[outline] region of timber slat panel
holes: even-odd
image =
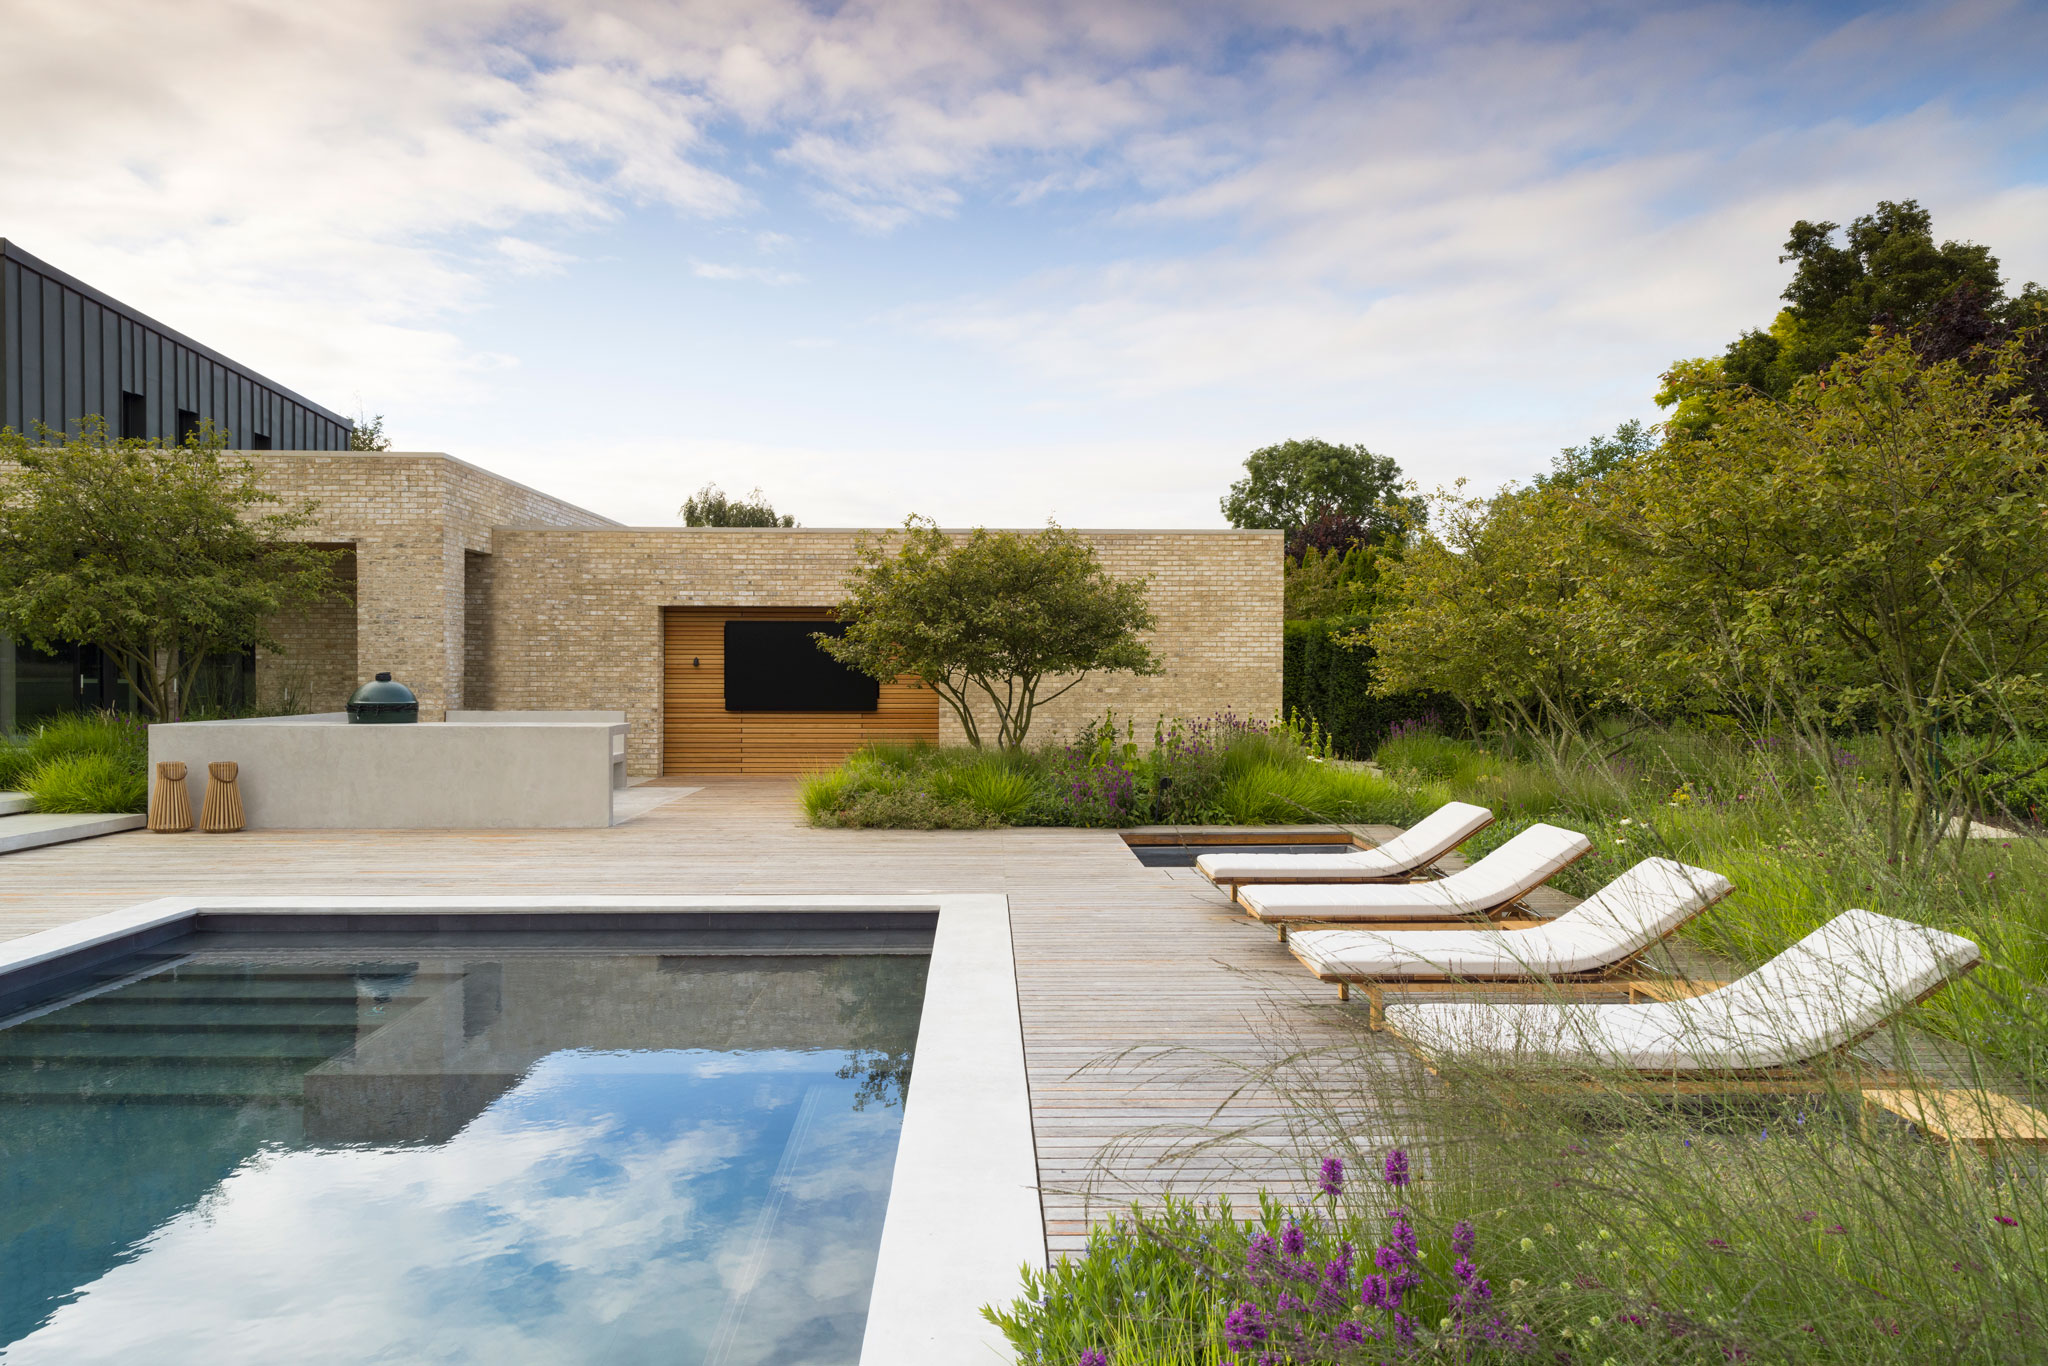
[[[819,712],[727,712],[724,707],[723,630],[727,620],[818,620],[831,615],[826,608],[669,608],[664,610],[664,773],[674,775],[744,775],[793,774],[833,764],[864,743],[879,739],[938,740],[938,697],[908,677],[881,687],[878,710],[871,713]]]

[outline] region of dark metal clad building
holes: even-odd
[[[228,432],[231,449],[346,450],[349,444],[350,422],[107,296],[0,238],[0,425],[33,435],[35,423],[70,434],[88,413],[105,417],[111,435],[173,443],[206,419]]]

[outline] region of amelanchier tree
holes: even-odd
[[[1972,778],[1967,766],[1993,764],[1996,746],[1979,746],[1964,763],[1941,736],[2019,737],[2048,718],[2048,430],[2032,419],[2022,380],[2028,364],[2019,339],[1978,357],[1926,364],[1905,337],[1874,337],[1779,400],[1751,389],[1722,395],[1716,422],[1689,440],[1668,443],[1610,472],[1589,512],[1622,571],[1594,629],[1633,642],[1669,672],[1690,676],[1726,696],[1770,697],[1784,717],[1809,726],[1868,725],[1884,739],[1905,805],[1894,810],[1893,842],[1915,842],[1939,829],[1938,812]]]
[[[103,419],[88,416],[74,436],[38,427],[35,439],[0,428],[0,631],[46,651],[71,642],[98,646],[126,679],[143,707],[158,720],[177,721],[206,655],[253,648],[281,650],[270,632],[277,614],[339,594],[334,553],[290,539],[312,519],[312,502],[288,503],[263,489],[250,465],[221,459],[227,436],[206,422],[181,445],[167,448],[109,437]]]
[[[1037,709],[1073,688],[1091,673],[1158,674],[1162,668],[1141,634],[1155,626],[1144,579],[1118,581],[1100,565],[1091,546],[1055,525],[1033,534],[977,528],[957,540],[926,518],[912,516],[899,534],[863,539],[836,615],[848,626],[844,635],[813,637],[831,656],[885,683],[908,673],[938,693],[955,715],[971,745],[985,743],[976,705],[985,706],[996,722],[995,744],[1007,748],[1023,746]]]

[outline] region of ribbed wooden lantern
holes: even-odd
[[[244,814],[237,785],[238,765],[230,761],[208,763],[209,778],[201,815],[201,830],[208,833],[224,833],[240,831],[244,825]]]
[[[148,829],[160,833],[176,833],[189,831],[193,823],[186,782],[187,764],[177,761],[162,761],[156,765],[156,779],[148,810]]]

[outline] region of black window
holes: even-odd
[[[250,450],[273,450],[272,440],[270,436],[260,433],[253,434]]]
[[[724,702],[726,711],[807,711],[874,712],[879,706],[879,683],[874,679],[844,665],[823,652],[812,638],[814,634],[843,635],[845,625],[831,621],[729,620],[724,625]]]
[[[142,439],[146,434],[146,401],[143,395],[124,391],[121,397],[120,428],[119,436],[124,439]]]
[[[176,413],[175,442],[181,445],[197,430],[199,423],[199,415],[192,410],[178,409]]]

